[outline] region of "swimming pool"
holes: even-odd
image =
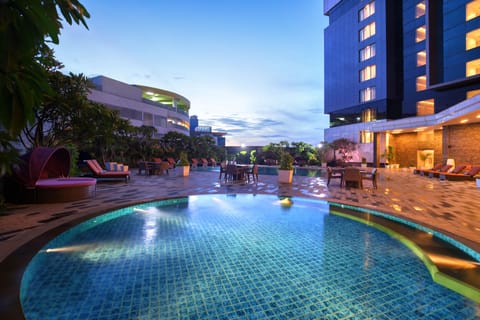
[[[478,304],[433,282],[424,264],[410,250],[388,235],[368,226],[330,213],[328,202],[297,198],[281,198],[264,195],[208,195],[169,200],[117,210],[85,222],[60,235],[44,247],[28,265],[21,284],[21,302],[27,319],[245,319],[345,319],[349,318],[406,319],[477,319],[480,308]]]

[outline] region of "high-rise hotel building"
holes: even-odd
[[[364,157],[376,166],[385,161],[382,156],[386,150],[394,150],[395,162],[403,166],[426,166],[452,159],[459,163],[480,164],[480,57],[480,0],[328,0],[324,0],[324,14],[329,17],[329,24],[325,31],[325,111],[330,117],[330,128],[325,130],[325,140],[330,142],[339,138],[348,138],[358,143],[358,151],[353,161]]]

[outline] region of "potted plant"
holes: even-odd
[[[398,164],[395,164],[395,155],[394,151],[393,146],[388,146],[388,148],[384,151],[386,152],[382,155],[386,160],[386,168],[398,168]]]
[[[181,177],[182,176],[188,176],[189,174],[190,164],[188,160],[188,156],[186,152],[181,152],[179,158],[179,160],[177,164],[177,167],[179,167]]]
[[[278,182],[281,183],[292,183],[293,177],[293,165],[294,159],[289,153],[285,152],[284,151],[281,155],[279,164],[278,173]]]

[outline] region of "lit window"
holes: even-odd
[[[476,90],[468,91],[467,94],[467,99],[469,99],[475,96],[480,94],[480,89]]]
[[[376,43],[369,45],[360,50],[360,61],[364,61],[369,59],[375,56],[376,55],[375,44]]]
[[[416,78],[416,91],[422,91],[426,89],[426,76],[424,75]]]
[[[422,26],[416,29],[416,38],[415,40],[417,43],[425,40],[426,36],[426,27],[424,26]]]
[[[363,109],[361,116],[362,116],[361,121],[364,122],[369,122],[376,121],[376,110],[372,108],[368,108],[364,110]]]
[[[374,87],[367,87],[367,88],[360,90],[360,102],[367,102],[375,99],[376,97],[376,88]]]
[[[421,1],[416,5],[415,12],[415,18],[418,18],[425,15],[425,1]]]
[[[369,17],[375,13],[375,3],[376,2],[372,1],[361,9],[359,12],[359,21],[363,21],[365,19]]]
[[[477,47],[480,46],[480,29],[476,29],[476,30],[471,31],[466,34],[466,50],[469,50]]]
[[[475,59],[477,60],[473,60],[466,63],[466,77],[474,76],[475,75],[480,74],[480,59]]]
[[[363,130],[361,131],[360,132],[360,143],[372,143],[373,141],[373,132],[369,130]]]
[[[466,21],[468,21],[480,16],[480,0],[470,1],[466,6]]]
[[[416,102],[417,116],[429,115],[434,114],[434,99],[430,99],[426,100]]]
[[[417,67],[421,66],[426,65],[426,52],[424,49],[423,51],[417,52]]]
[[[366,40],[374,35],[375,35],[375,22],[372,22],[360,30],[360,35],[359,33],[360,41]]]
[[[360,70],[360,80],[361,82],[366,81],[372,79],[376,77],[376,65],[370,65]]]

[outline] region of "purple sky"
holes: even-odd
[[[227,131],[227,145],[263,145],[284,140],[291,142],[302,141],[316,145],[323,140],[323,129],[328,126],[328,119],[323,113],[323,30],[328,24],[328,18],[323,15],[323,1],[313,0],[210,0],[206,1],[182,0],[169,1],[155,0],[138,1],[82,0],[92,17],[87,20],[89,31],[82,27],[65,25],[60,40],[60,45],[54,47],[57,59],[64,63],[65,70],[90,76],[103,75],[126,83],[150,86],[177,92],[191,101],[190,115],[197,115],[201,126],[212,126],[213,131]]]

